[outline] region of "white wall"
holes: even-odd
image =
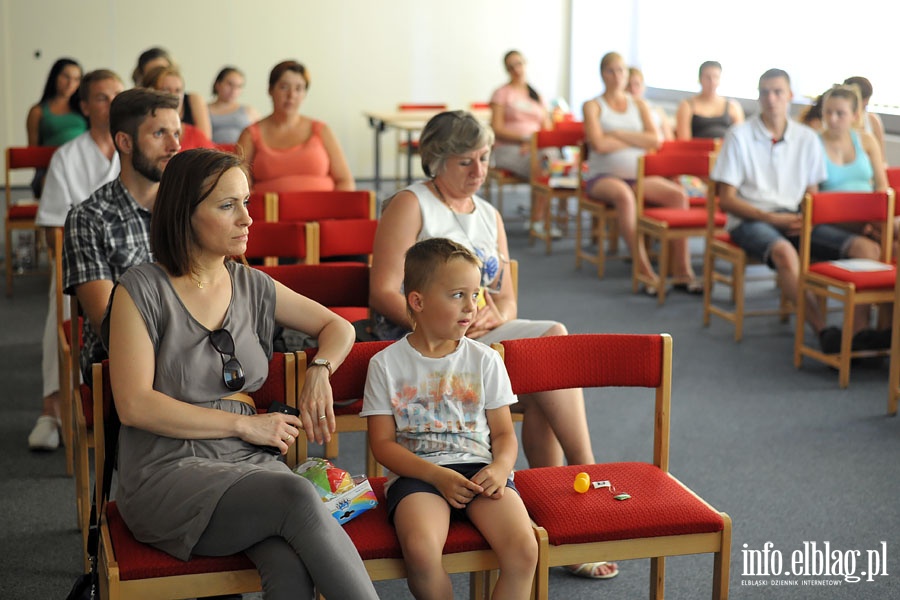
[[[187,89],[207,95],[217,71],[225,64],[235,64],[248,75],[243,99],[266,115],[271,107],[266,91],[268,72],[275,63],[291,57],[304,63],[311,73],[311,90],[300,112],[327,122],[338,134],[356,178],[373,176],[373,135],[361,113],[366,109],[391,111],[402,101],[444,101],[454,108],[465,108],[473,101],[487,101],[492,90],[506,81],[501,58],[508,49],[519,48],[528,59],[531,83],[548,99],[566,95],[568,88],[569,0],[458,0],[448,3],[408,0],[259,0],[252,2],[233,0],[79,0],[0,0],[0,145],[25,145],[25,113],[38,100],[51,64],[60,56],[72,56],[87,69],[111,67],[130,85],[130,76],[140,52],[157,44],[169,50],[182,67]],[[393,135],[385,135],[382,174],[393,174]]]

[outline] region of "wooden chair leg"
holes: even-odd
[[[742,340],[745,302],[745,264],[733,264],[732,283],[732,293],[734,300],[735,308],[734,318],[735,316],[735,341],[738,342]]]
[[[663,600],[665,596],[665,557],[657,557],[651,559],[650,566],[650,592],[649,596],[650,600]]]

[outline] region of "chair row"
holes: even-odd
[[[516,483],[531,517],[540,551],[533,589],[535,598],[549,598],[549,568],[579,562],[651,558],[650,598],[664,597],[666,556],[709,553],[714,556],[711,584],[713,598],[727,598],[732,524],[727,514],[717,511],[669,473],[669,436],[671,392],[672,341],[669,335],[629,335],[591,334],[506,341],[496,349],[502,353],[516,394],[574,387],[635,387],[634,402],[639,396],[654,402],[653,421],[648,420],[648,439],[653,438],[653,462],[629,462],[528,469],[516,472]],[[100,521],[100,598],[163,597],[178,598],[259,591],[259,576],[243,554],[222,558],[196,557],[184,563],[133,539],[112,501],[108,503]],[[344,526],[374,581],[407,576],[399,542],[389,521],[384,501],[384,478],[369,479],[380,503]],[[468,521],[453,522],[444,551],[444,565],[448,572],[472,573],[471,597],[489,598],[492,577],[487,573],[498,568],[498,560],[481,534]],[[270,377],[263,389],[253,395],[260,411],[277,399],[296,405],[298,388],[302,385],[307,355],[275,354],[270,365]],[[370,357],[387,344],[378,342],[357,343],[332,380],[333,390],[361,397]],[[93,414],[104,416],[93,430],[98,469],[97,480],[102,481],[104,420],[112,402],[107,363],[94,365]],[[632,499],[618,502],[605,488],[578,494],[573,488],[575,473],[586,470],[593,480],[609,480],[620,491],[628,491]],[[584,514],[605,514],[603,519],[583,519]],[[286,457],[290,465],[300,459],[294,451]],[[641,394],[636,388],[650,389]]]

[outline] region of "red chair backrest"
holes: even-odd
[[[676,153],[695,152],[707,153],[716,151],[719,140],[712,138],[694,138],[689,140],[665,140],[657,152],[659,153],[678,152]]]
[[[900,188],[900,167],[887,167],[886,170],[888,186],[892,188],[897,192]],[[900,207],[895,201],[895,215],[900,216]]]
[[[259,412],[266,412],[273,402],[278,401],[288,404],[290,399],[285,396],[287,392],[285,382],[286,370],[286,354],[279,352],[273,352],[272,357],[269,362],[269,370],[267,379],[259,389],[250,393]],[[291,360],[292,367],[295,363]]]
[[[395,341],[378,341],[376,342],[359,342],[354,344],[349,354],[340,367],[331,378],[331,383],[333,398],[335,402],[360,399],[363,397],[369,362],[374,355]],[[304,351],[307,357],[307,364],[316,356],[317,348],[311,348]]]
[[[319,229],[319,258],[325,257],[355,255],[368,255],[373,253],[374,239],[378,221],[374,219],[331,219],[318,221]]]
[[[541,130],[536,133],[536,143],[538,148],[551,147],[580,146],[584,138],[583,126],[572,130],[563,129],[549,130]]]
[[[813,201],[811,215],[812,224],[839,223],[873,221],[884,221],[887,217],[889,192],[821,192],[812,195]]]
[[[569,120],[563,120],[561,121],[554,122],[553,126],[555,131],[568,131],[580,133],[583,139],[584,125],[583,121]]]
[[[355,191],[306,191],[282,192],[278,194],[278,220],[300,222],[319,221],[327,219],[375,218],[374,197],[372,191],[362,190]]]
[[[710,174],[712,153],[708,152],[680,153],[668,152],[670,153],[650,153],[641,157],[644,163],[644,176],[660,176],[669,178],[681,175],[692,175],[706,179]]]
[[[271,256],[277,257],[305,259],[307,254],[305,225],[301,223],[289,222],[263,222],[254,222],[250,228],[249,237],[245,254],[246,258],[261,258]]]
[[[248,207],[248,213],[255,223],[260,223],[266,221],[266,194],[261,192],[251,192]]]
[[[663,336],[657,335],[598,334],[576,334],[564,336],[555,336],[503,341],[505,365],[515,394],[524,394],[567,388],[621,386],[654,388],[662,385],[663,361]]]
[[[56,146],[29,146],[25,147],[7,147],[7,169],[38,168],[47,168],[53,155],[57,148]]]
[[[290,289],[327,307],[368,307],[369,287],[369,266],[361,264],[326,264],[309,265],[304,264],[294,265],[262,266],[255,267],[264,272]]]

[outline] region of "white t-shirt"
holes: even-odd
[[[113,180],[119,175],[120,167],[118,153],[114,153],[112,160],[108,160],[91,137],[90,131],[86,131],[58,148],[53,155],[49,165],[36,218],[36,225],[47,227],[64,227],[66,216],[71,208],[87,199],[98,188]]]
[[[807,188],[820,183],[826,179],[827,175],[824,150],[817,134],[809,127],[789,120],[783,138],[775,142],[760,117],[756,115],[745,123],[731,127],[727,133],[711,175],[712,180],[737,187],[738,196],[761,210],[769,212],[784,210],[797,211]],[[730,231],[741,222],[730,213],[727,227]]]
[[[407,335],[374,356],[369,365],[361,416],[393,415],[396,426],[396,442],[418,456],[438,465],[461,463],[492,463],[490,434],[485,411],[517,403],[506,370],[498,353],[485,345],[464,337],[453,352],[441,358],[425,358],[409,344]]]

